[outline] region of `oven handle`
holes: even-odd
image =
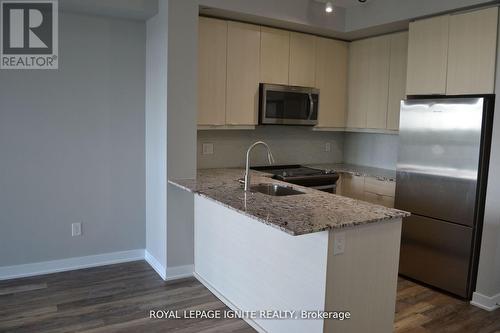
[[[313,113],[314,105],[314,101],[312,97],[312,94],[310,93],[308,93],[309,100],[310,106],[309,113],[307,119],[310,120]]]
[[[331,189],[335,188],[336,186],[335,184],[332,184],[328,185],[314,186],[310,186],[310,188],[316,189],[320,190]]]

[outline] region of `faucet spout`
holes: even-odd
[[[250,173],[250,153],[255,146],[259,145],[263,145],[267,150],[267,156],[269,164],[271,165],[275,163],[275,160],[271,151],[269,147],[265,142],[261,141],[258,141],[254,143],[248,148],[246,155],[246,165],[244,179],[244,190],[247,191],[250,189],[251,178]]]

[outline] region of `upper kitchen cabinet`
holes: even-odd
[[[387,115],[387,129],[392,130],[399,130],[400,106],[401,100],[405,98],[406,77],[407,69],[408,37],[408,32],[402,32],[391,35],[390,52],[389,84],[389,89]]]
[[[261,38],[260,26],[253,25],[236,22],[228,22],[227,55],[226,109],[226,124],[231,125],[256,125],[258,120],[257,114],[258,109],[260,70],[260,46]]]
[[[485,9],[450,16],[449,46],[448,57],[448,72],[446,93],[450,95],[461,94],[471,94],[494,93],[494,85],[497,34],[498,6]]]
[[[227,38],[227,22],[222,20],[200,17],[199,22],[198,75],[198,125],[225,125],[226,105],[226,60]]]
[[[345,123],[347,100],[347,79],[348,57],[348,44],[345,42],[324,38],[317,37],[316,40],[315,81],[315,87],[320,90],[319,106],[318,123],[317,127],[328,128],[345,127]]]
[[[297,86],[314,87],[315,81],[315,36],[301,33],[291,32],[290,37],[289,78],[289,84]]]
[[[428,94],[444,94],[448,95],[492,93],[494,89],[494,79],[496,52],[498,7],[484,9],[451,15],[440,16],[410,23],[408,58],[407,83],[407,95]]]
[[[369,71],[366,79],[368,82],[368,91],[363,92],[363,96],[367,98],[367,102],[371,105],[367,108],[366,127],[373,129],[386,129],[387,123],[388,87],[390,63],[390,50],[391,36],[388,35],[369,39]]]
[[[348,88],[348,101],[347,128],[357,128],[386,129],[389,81],[390,53],[390,49],[391,39],[390,35],[378,37],[352,42],[350,48],[350,52]]]
[[[447,63],[448,51],[449,23],[449,15],[445,15],[410,23],[409,32],[408,58],[407,79],[406,93],[409,95],[428,94],[444,94],[446,90]]]
[[[368,70],[369,64],[367,49],[368,49],[366,41],[357,41],[350,44],[349,50],[348,73],[348,108],[346,124],[348,128],[366,128],[366,110],[367,104],[364,99],[356,97],[356,92],[364,92],[368,87],[368,83],[364,78]]]
[[[285,30],[276,29],[265,27],[261,27],[260,56],[260,81],[264,83],[282,84],[287,85],[289,81],[288,77],[289,75],[290,40],[290,32]]]

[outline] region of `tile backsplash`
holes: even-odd
[[[259,126],[254,130],[198,130],[198,148],[197,163],[199,168],[238,167],[244,166],[247,148],[255,141],[262,140],[269,145],[276,160],[276,164],[336,163],[342,161],[343,155],[343,133],[337,132],[323,132],[313,131],[310,127],[288,126]],[[267,164],[265,148],[256,146],[251,157],[252,165],[263,165]],[[207,154],[203,154],[203,147],[205,143],[205,153],[210,149],[210,144],[213,144],[213,154]]]
[[[398,154],[399,136],[391,134],[350,133],[344,133],[343,162],[355,164],[394,170],[396,169]]]
[[[249,146],[256,141],[261,140],[268,143],[278,164],[305,164],[338,163],[343,162],[395,170],[396,169],[398,146],[398,136],[389,134],[327,132],[313,131],[311,127],[291,126],[259,126],[254,130],[198,130],[197,168],[243,167],[245,163],[245,154]],[[265,149],[257,146],[251,156],[252,165],[267,165]]]

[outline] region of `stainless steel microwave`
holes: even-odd
[[[293,86],[260,83],[260,99],[259,122],[261,124],[290,125],[316,125],[318,120],[318,112],[319,90],[314,88]]]

